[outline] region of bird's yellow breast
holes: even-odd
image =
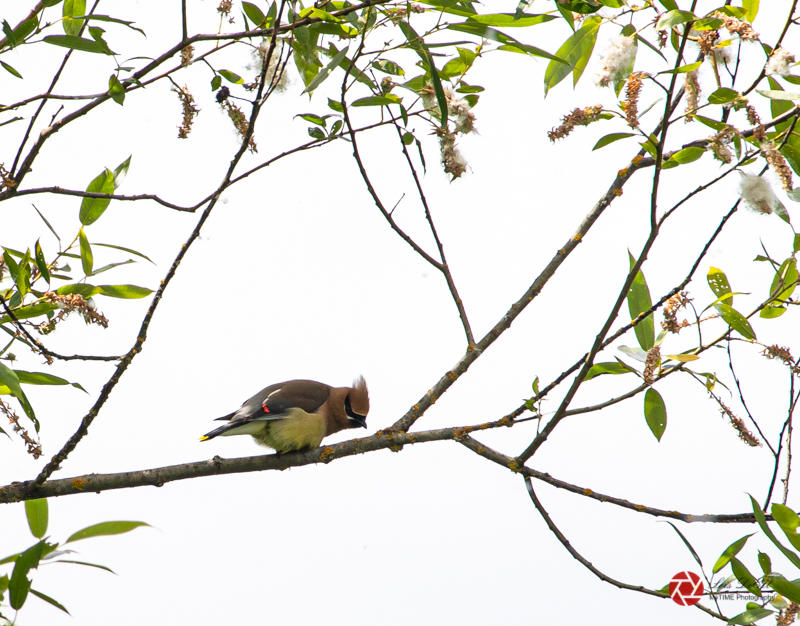
[[[324,417],[318,414],[308,413],[299,408],[295,408],[290,410],[285,418],[268,422],[264,430],[252,435],[258,442],[268,446],[282,453],[298,450],[318,447],[326,433]]]

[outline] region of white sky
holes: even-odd
[[[348,458],[328,465],[200,479],[165,485],[50,500],[50,534],[58,540],[96,521],[142,519],[154,528],[77,543],[78,558],[111,566],[119,576],[76,566],[47,566],[35,573],[34,587],[67,604],[73,619],[31,597],[21,614],[20,624],[253,624],[403,625],[413,623],[575,624],[608,615],[617,624],[711,624],[701,612],[608,586],[571,559],[532,507],[520,479],[449,441]],[[147,343],[58,477],[142,469],[210,458],[248,456],[264,452],[245,436],[197,442],[212,422],[266,384],[301,376],[343,386],[362,372],[370,385],[369,433],[391,424],[461,357],[464,336],[442,278],[391,232],[371,202],[344,142],[285,159],[227,192],[179,270],[155,316]],[[614,102],[612,92],[593,86],[594,60],[575,92],[565,80],[542,101],[543,60],[493,52],[480,61],[467,81],[488,87],[475,110],[479,133],[459,142],[471,171],[451,185],[439,167],[437,146],[422,121],[411,123],[426,147],[426,192],[476,335],[483,336],[570,235],[635,151],[632,141],[589,152],[599,136],[623,129],[620,122],[598,124],[552,146],[544,134],[573,107]],[[641,396],[604,412],[565,419],[530,465],[589,488],[653,506],[695,513],[746,511],[748,491],[763,499],[772,460],[768,450],[746,448],[699,386],[673,377],[657,386],[667,402],[669,427],[659,444],[644,425]],[[534,376],[546,383],[581,356],[603,321],[627,270],[627,248],[637,254],[646,234],[650,169],[636,176],[537,300],[418,423],[420,430],[498,418],[528,397]],[[130,173],[119,192],[156,192],[175,202],[191,203],[213,189],[236,147],[236,137],[208,91],[210,72],[195,66],[183,76],[202,109],[189,140],[175,139],[181,107],[165,81],[129,95],[123,108],[109,101],[89,121],[69,127],[50,140],[24,185],[55,184],[82,189],[100,170],[133,155]],[[659,588],[676,572],[697,567],[668,524],[536,484],[539,496],[574,546],[603,571],[626,582]],[[134,247],[155,260],[110,271],[102,281],[155,287],[197,219],[149,204],[116,203],[86,232],[90,240]],[[768,268],[750,263],[763,241],[776,256],[786,253],[792,237],[782,221],[741,211],[706,259],[690,292],[700,309],[714,299],[703,278],[710,264],[722,268],[750,307],[760,301],[770,280]],[[654,300],[683,278],[701,244],[736,197],[738,177],[732,177],[682,211],[644,268]],[[88,390],[28,388],[43,426],[44,457],[57,451],[85,413],[111,370],[106,364],[60,364],[49,371],[82,383]],[[118,353],[127,349],[149,302],[96,299],[112,325],[106,332],[72,319],[46,341],[56,351]],[[391,129],[361,140],[362,154],[388,207],[406,194],[394,215],[414,235],[425,227]],[[257,127],[258,161],[306,139],[306,125],[294,113],[326,112],[324,89],[309,103],[293,70],[290,90],[269,102]],[[46,253],[56,248],[29,205],[34,201],[66,239],[77,229],[77,198],[24,197],[7,206],[1,244],[24,249],[40,236]],[[149,39],[109,25],[107,39],[113,49],[155,54],[176,40],[179,2],[154,12],[152,2],[110,3],[101,12],[135,20]],[[785,372],[777,363],[749,359],[751,402],[774,440],[783,418]],[[102,92],[113,63],[80,54],[56,93]],[[723,548],[751,527],[680,525],[710,568]],[[686,166],[664,172],[663,201],[676,200],[719,168],[705,155],[698,170]],[[25,84],[4,74],[0,86],[4,103],[37,82],[42,67],[22,49],[3,57],[25,75]],[[32,478],[40,468],[15,439],[3,443],[2,483]],[[30,544],[22,504],[5,506],[0,522],[5,554]],[[585,385],[572,406],[582,406],[628,390],[629,379],[604,377]],[[506,453],[519,453],[534,430],[530,424],[481,438]],[[755,327],[763,343],[797,341],[797,329],[783,319]],[[566,26],[544,26],[520,37],[553,52],[567,35]],[[771,41],[789,2],[766,3],[755,25]],[[214,31],[216,2],[193,2],[190,30]],[[670,148],[707,133],[692,126],[677,128]],[[724,361],[708,354],[696,369],[724,373]],[[692,345],[687,332],[664,346],[672,354]],[[3,128],[6,153],[21,124]],[[121,257],[95,250],[95,266]],[[640,53],[637,70],[652,64],[655,55]],[[729,601],[721,606],[730,615],[745,608]],[[755,568],[755,550],[747,547],[744,561]],[[20,368],[45,369],[25,356]],[[737,344],[743,358],[759,350]],[[496,3],[497,10],[513,10],[516,2]],[[647,129],[655,123],[655,110],[642,121]],[[771,550],[776,568],[793,577]]]

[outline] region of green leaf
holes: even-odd
[[[800,100],[800,93],[787,92],[782,90],[756,90],[759,94],[769,99],[774,100],[787,100],[791,101]]]
[[[311,113],[307,113],[305,114],[298,114],[293,117],[298,117],[312,123],[325,128],[327,124],[326,119],[332,115],[321,116]]]
[[[46,385],[70,385],[85,392],[86,390],[78,383],[72,383],[65,379],[48,373],[40,372],[32,372],[21,370],[13,370],[17,376],[20,383],[23,384]]]
[[[660,394],[654,388],[650,388],[645,392],[644,407],[644,411],[646,422],[656,439],[660,441],[666,428],[667,420],[666,408],[663,400]]]
[[[659,74],[675,74],[686,73],[693,72],[701,67],[703,60],[684,65],[674,69],[659,72]]]
[[[265,24],[266,18],[258,6],[250,2],[242,2],[242,8],[245,14],[253,23],[256,28],[258,28]]]
[[[689,22],[695,19],[694,14],[690,11],[688,11],[673,9],[662,15],[659,19],[656,25],[656,30],[667,30],[684,23]]]
[[[749,322],[743,315],[724,302],[717,302],[714,306],[724,321],[734,330],[747,339],[754,340],[756,336]]]
[[[328,64],[317,73],[307,86],[303,93],[311,93],[326,79],[335,68],[339,66],[346,56],[348,49],[346,46],[336,54]]]
[[[547,22],[558,18],[554,16],[545,14],[522,14],[518,15],[514,13],[494,13],[496,14],[472,15],[468,21],[488,26],[505,27],[525,27]]]
[[[386,59],[378,59],[373,61],[371,65],[380,71],[391,75],[404,76],[405,72],[402,67],[393,61]]]
[[[95,222],[105,211],[110,203],[110,198],[98,198],[84,197],[82,200],[79,215],[79,219],[82,225],[89,225]],[[85,191],[92,193],[112,194],[115,189],[115,185],[114,174],[106,167],[102,172],[91,181]]]
[[[75,19],[75,17],[86,15],[86,4],[85,0],[64,0],[62,9],[63,19],[62,24],[65,34],[75,36],[79,35],[83,23],[83,19]]]
[[[57,601],[51,597],[41,592],[31,588],[30,593],[41,599],[51,605],[70,615],[69,611],[61,604]]]
[[[723,552],[714,565],[711,572],[715,574],[719,571],[735,556],[739,553],[746,543],[747,541],[754,533],[752,533],[742,537],[729,545]]]
[[[134,285],[126,284],[120,285],[101,285],[96,288],[99,295],[118,298],[129,299],[134,299],[143,298],[154,292],[150,289]]]
[[[791,601],[796,603],[800,603],[800,585],[796,582],[788,580],[780,574],[776,573],[771,573],[763,577],[764,582],[774,590]]]
[[[684,164],[696,161],[705,153],[705,149],[700,147],[690,146],[676,152],[669,157],[668,161],[677,164]],[[664,165],[666,168],[666,163]]]
[[[564,60],[537,47],[525,44],[506,34],[498,30],[488,26],[470,21],[468,22],[451,24],[446,27],[450,30],[469,33],[482,38],[503,44],[500,49],[512,51],[549,59],[556,62],[564,63]]]
[[[18,610],[23,606],[27,597],[30,587],[30,581],[27,576],[29,571],[37,567],[42,556],[45,546],[44,541],[39,541],[19,555],[16,560],[9,583],[9,601],[12,608]]]
[[[627,295],[628,306],[632,321],[636,320],[639,315],[651,308],[652,303],[648,287],[643,274],[640,269],[636,275]],[[641,348],[646,351],[653,347],[655,339],[654,323],[652,313],[650,313],[634,327],[637,340]],[[629,251],[629,255],[630,269],[634,268],[636,261]]]
[[[783,531],[792,546],[796,549],[800,549],[800,535],[798,535],[797,530],[800,525],[800,517],[790,508],[782,504],[774,503],[771,508],[771,512],[773,517]]]
[[[48,525],[48,505],[46,497],[39,499],[25,500],[25,509],[28,525],[34,537],[41,539],[46,533]]]
[[[753,512],[757,522],[762,531],[784,555],[795,567],[800,568],[800,556],[780,543],[772,532],[767,524],[766,518],[758,503],[749,495]]]
[[[584,379],[587,381],[604,374],[608,374],[617,375],[635,372],[635,370],[621,362],[603,362],[593,364],[587,373]]]
[[[244,79],[237,74],[229,70],[225,69],[221,69],[217,72],[229,82],[233,84],[244,84]]]
[[[431,54],[425,42],[407,22],[401,21],[398,25],[401,30],[408,41],[409,47],[415,51],[421,59],[426,72],[430,75],[430,80],[438,103],[441,128],[446,128],[448,119],[448,106],[439,75]]]
[[[75,50],[110,55],[116,54],[109,49],[106,43],[101,40],[91,40],[76,36],[68,35],[52,35],[42,38],[45,42],[50,44],[68,48]]]
[[[798,279],[799,278],[796,259],[793,257],[789,257],[781,264],[774,277],[770,289],[770,294],[774,295],[775,299],[783,301],[788,300],[796,288]]]
[[[731,557],[730,562],[733,574],[740,583],[752,594],[761,597],[761,591],[754,576],[749,571],[737,558]]]
[[[87,299],[95,295],[99,292],[99,288],[93,285],[84,283],[78,283],[61,286],[57,289],[55,293],[62,295],[74,294],[76,293]]]
[[[109,78],[109,88],[108,92],[113,101],[120,105],[124,105],[125,96],[126,94],[125,89],[115,74],[111,74]]]
[[[16,77],[22,79],[23,77],[14,67],[7,63],[2,61],[0,61],[0,65],[7,71]]]
[[[90,244],[82,228],[80,228],[78,235],[82,267],[84,273],[88,276],[91,274],[93,266],[93,255]]]
[[[11,308],[16,318],[20,320],[39,316],[55,310],[59,307],[51,302],[42,301],[16,308]],[[4,324],[10,321],[11,317],[6,314],[1,316],[0,317],[0,324]]]
[[[387,94],[383,96],[371,96],[360,98],[355,101],[350,105],[354,107],[371,106],[383,106],[393,104],[398,104],[402,101],[400,97],[393,94]]]
[[[68,543],[98,536],[105,536],[126,533],[136,528],[150,525],[146,523],[138,521],[109,521],[92,525],[82,529],[72,534],[64,543]]]
[[[709,95],[708,100],[709,104],[725,104],[731,102],[739,97],[739,93],[731,89],[722,87],[724,88],[719,88]]]
[[[732,304],[733,302],[733,297],[728,279],[723,271],[713,266],[709,268],[707,276],[707,281],[712,291],[718,298],[722,299],[724,298],[727,303]],[[726,294],[730,297],[725,298]]]
[[[210,85],[212,91],[216,91],[220,88],[222,79],[220,78],[222,77],[217,74],[215,74],[212,79]]]
[[[153,263],[151,259],[147,256],[142,253],[132,249],[125,247],[117,245],[102,243],[95,242],[92,244],[95,248],[99,246],[118,250],[126,252],[147,260],[149,262]]]
[[[34,247],[34,256],[37,267],[41,275],[47,282],[49,284],[51,279],[49,269],[42,249],[38,238]]]
[[[81,561],[69,559],[60,559],[51,562],[55,563],[59,563],[76,564],[94,568],[101,569],[110,573],[115,573],[112,569],[104,565]]]
[[[573,85],[577,83],[588,62],[594,47],[602,18],[595,16],[585,19],[580,29],[572,34],[562,45],[555,55],[566,62],[551,60],[546,69],[544,78],[545,86],[545,94],[568,75],[573,72]]]
[[[24,411],[33,423],[37,432],[39,429],[39,424],[32,407],[29,402],[20,385],[19,379],[16,373],[0,361],[0,384],[9,388],[11,395],[19,401]]]
[[[764,575],[765,574],[769,574],[772,570],[771,561],[770,556],[766,554],[759,551],[758,554],[758,561]]]
[[[592,149],[592,150],[596,150],[617,141],[634,135],[634,133],[624,132],[617,132],[608,134],[598,140]]]
[[[776,614],[775,612],[764,608],[756,607],[739,614],[729,619],[727,623],[737,625],[748,626],[768,616]]]
[[[758,13],[759,7],[759,0],[742,0],[742,6],[745,10],[744,21],[751,23],[751,25]]]
[[[680,531],[672,522],[668,521],[667,522],[673,529],[680,538],[693,557],[700,567],[702,572],[703,566],[702,561],[697,553],[686,537]]]

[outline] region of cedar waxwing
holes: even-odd
[[[318,447],[325,436],[347,428],[366,427],[366,417],[369,410],[369,400],[367,386],[363,377],[358,377],[351,387],[335,388],[320,382],[309,380],[293,380],[268,386],[246,401],[237,411],[216,419],[229,421],[228,423],[202,436],[199,440],[204,441],[220,435],[224,436],[250,434],[259,444],[268,446],[281,453]]]

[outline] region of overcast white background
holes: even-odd
[[[572,624],[601,619],[621,624],[707,624],[713,620],[698,611],[608,586],[570,558],[530,503],[520,478],[449,441],[347,458],[328,465],[190,480],[167,485],[51,499],[49,533],[58,540],[94,522],[118,519],[144,520],[153,527],[75,544],[79,558],[111,566],[118,575],[67,565],[50,565],[35,572],[34,587],[66,603],[72,619],[32,597],[21,613],[19,624],[312,624]],[[463,332],[441,276],[389,230],[363,187],[345,141],[284,159],[225,193],[172,282],[156,314],[146,343],[81,443],[55,477],[143,469],[211,458],[247,456],[266,451],[244,436],[197,442],[212,422],[268,383],[304,376],[343,386],[362,373],[370,387],[369,432],[391,425],[464,353]],[[451,184],[439,166],[437,145],[422,121],[411,122],[427,151],[426,192],[475,333],[480,338],[518,298],[636,151],[631,141],[590,152],[600,135],[626,129],[618,122],[581,129],[554,146],[545,135],[573,107],[614,103],[613,91],[592,85],[596,59],[575,92],[567,79],[542,101],[543,60],[493,52],[480,61],[467,80],[487,87],[476,109],[478,133],[459,141],[471,170]],[[562,479],[653,506],[693,513],[746,511],[748,490],[762,500],[773,460],[766,449],[745,447],[699,386],[673,377],[657,386],[667,403],[669,424],[660,444],[644,425],[641,396],[610,410],[566,419],[529,464]],[[650,169],[638,173],[535,302],[418,423],[420,430],[502,417],[530,395],[534,376],[547,383],[584,353],[608,312],[627,271],[627,247],[637,255],[647,233]],[[24,186],[54,184],[81,189],[101,170],[134,155],[121,193],[155,192],[174,202],[192,203],[213,189],[237,146],[237,138],[209,91],[210,72],[195,66],[177,80],[189,85],[201,110],[189,140],[175,139],[181,106],[164,80],[128,96],[123,108],[111,102],[49,140]],[[537,493],[574,546],[605,573],[628,582],[658,589],[677,571],[698,568],[667,523],[539,485]],[[110,271],[102,281],[155,287],[197,218],[150,204],[114,202],[101,220],[85,229],[90,240],[138,248],[155,260]],[[27,388],[43,426],[44,459],[34,462],[15,438],[2,442],[1,482],[32,478],[77,426],[111,370],[107,364],[78,363],[46,369],[81,383],[89,390]],[[745,311],[763,298],[771,272],[750,262],[763,242],[779,256],[790,250],[791,232],[779,219],[740,211],[704,261],[690,294],[701,308],[714,299],[703,278],[710,264],[726,270],[735,291],[755,291],[736,308]],[[681,280],[707,236],[737,196],[737,175],[682,210],[644,267],[654,301]],[[97,305],[112,321],[106,332],[71,318],[46,343],[61,352],[121,353],[128,349],[149,301],[117,301],[97,297]],[[406,194],[394,215],[431,250],[392,129],[361,139],[362,155],[388,207]],[[40,237],[47,254],[56,246],[29,204],[34,201],[65,239],[77,231],[79,198],[25,197],[4,206],[1,244],[23,250]],[[107,2],[99,12],[133,20],[149,34],[147,40],[109,25],[107,39],[116,51],[156,55],[179,37],[179,3]],[[305,141],[307,124],[293,114],[324,110],[324,91],[308,102],[291,63],[291,86],[267,104],[255,132],[261,159]],[[783,418],[785,373],[780,364],[751,359],[750,400],[774,440]],[[56,93],[103,92],[113,62],[76,53]],[[5,73],[0,79],[1,101],[15,100],[51,79],[31,48],[2,57],[25,75],[24,83]],[[746,526],[679,525],[709,567],[729,542],[753,530]],[[699,166],[664,171],[663,207],[719,170],[706,155]],[[16,552],[31,543],[21,503],[1,509],[2,553]],[[581,406],[628,390],[626,377],[604,377],[585,385],[572,406]],[[510,455],[521,451],[536,427],[530,424],[481,437]],[[521,35],[524,41],[554,51],[568,33],[566,25],[544,26]],[[784,319],[755,327],[762,343],[796,341],[797,326]],[[755,27],[773,41],[789,2],[764,5]],[[216,27],[215,2],[192,2],[190,31],[213,32]],[[6,166],[23,123],[2,127]],[[709,354],[696,369],[724,373],[724,362]],[[692,345],[687,332],[664,347],[671,354]],[[46,371],[38,360],[22,354],[21,368]],[[95,250],[95,265],[127,257]],[[637,70],[653,63],[654,55],[640,51]],[[489,2],[490,10],[513,10],[516,3]],[[722,610],[733,615],[745,607],[728,601]],[[770,549],[778,570],[795,577]],[[758,353],[755,347],[737,346],[741,355]],[[535,2],[532,11],[545,11],[551,3]],[[711,91],[710,75],[701,75],[704,90]],[[743,558],[756,568],[752,547]],[[641,109],[657,97],[646,91]],[[655,125],[656,109],[642,123]]]

